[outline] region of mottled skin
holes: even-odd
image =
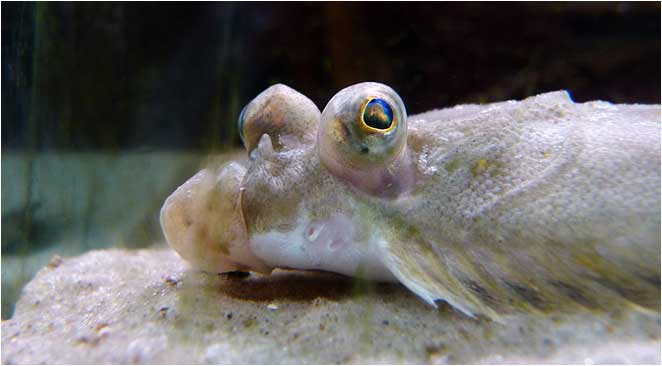
[[[605,102],[573,103],[565,92],[547,93],[518,102],[460,106],[407,117],[401,100],[390,88],[372,82],[351,86],[336,95],[321,114],[306,97],[280,84],[263,92],[245,108],[242,125],[250,158],[247,168],[234,163],[223,170],[215,183],[198,184],[202,177],[217,177],[207,169],[172,195],[164,205],[161,220],[168,242],[185,258],[203,270],[224,271],[240,269],[267,272],[276,267],[325,270],[369,278],[399,281],[429,303],[444,300],[469,315],[480,314],[496,319],[510,311],[539,311],[575,306],[602,308],[627,305],[660,312],[660,106],[616,106]],[[397,136],[369,136],[365,143],[342,145],[362,138],[338,124],[352,124],[358,116],[357,103],[376,94],[382,95],[403,119]],[[217,197],[220,190],[231,203],[219,211],[197,209],[199,203]],[[350,150],[355,144],[378,155],[366,157]],[[217,227],[214,235],[193,235]],[[380,150],[380,143],[395,145]],[[276,125],[268,121],[279,115]],[[229,187],[226,182],[243,182]]]

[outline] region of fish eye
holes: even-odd
[[[241,111],[238,117],[238,126],[239,134],[242,144],[245,144],[244,132],[245,112],[247,108],[247,106],[245,106]]]
[[[363,130],[370,132],[387,132],[391,130],[395,127],[395,122],[392,109],[385,100],[378,98],[369,98],[364,104],[360,113],[360,125]]]
[[[271,140],[275,151],[279,151],[314,143],[321,113],[315,104],[307,97],[293,89],[283,84],[276,84],[268,88],[259,94],[248,103],[239,114],[237,121],[237,125],[242,143],[249,153],[257,147],[263,135],[267,134]]]
[[[379,178],[390,174],[388,169],[393,168],[403,155],[405,149],[407,136],[407,117],[405,105],[399,95],[391,88],[383,84],[372,82],[367,82],[349,86],[334,95],[323,110],[318,131],[317,143],[320,160],[327,170],[336,176],[349,181],[356,186],[370,187],[365,190],[372,192],[380,191],[382,187],[377,187]],[[366,183],[371,179],[371,183]]]

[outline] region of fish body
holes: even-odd
[[[239,123],[249,156],[248,164],[233,162],[216,172],[206,168],[169,196],[161,212],[161,224],[169,244],[196,267],[209,271],[252,270],[268,273],[274,268],[317,269],[376,280],[399,281],[431,305],[443,300],[469,316],[482,315],[495,319],[511,311],[542,311],[573,306],[600,308],[628,305],[660,312],[660,105],[616,105],[605,102],[574,103],[565,91],[546,93],[522,100],[480,105],[463,105],[408,117],[402,100],[393,89],[379,83],[361,83],[339,91],[321,113],[308,98],[288,87],[276,84],[255,98],[243,111]]]

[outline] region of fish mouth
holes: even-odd
[[[234,271],[254,271],[264,273],[270,273],[272,269],[254,254],[248,244],[248,235],[241,207],[241,196],[243,179],[247,169],[237,162],[230,162],[223,167],[217,175],[212,169],[202,169],[173,192],[166,200],[160,212],[160,223],[167,242],[177,253],[194,267],[209,272],[220,273]]]

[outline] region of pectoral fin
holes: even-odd
[[[449,263],[450,258],[446,258],[433,247],[419,236],[415,235],[407,235],[407,239],[401,238],[393,240],[384,240],[380,245],[383,260],[388,269],[408,288],[430,304],[437,308],[437,301],[445,301],[468,316],[484,315],[493,320],[499,321],[500,317],[470,286],[466,281],[464,282],[452,273],[451,269],[458,264]]]

